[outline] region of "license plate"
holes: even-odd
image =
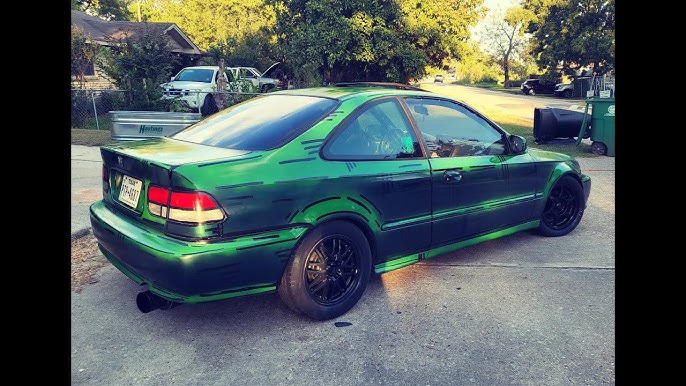
[[[118,199],[125,204],[133,208],[137,207],[138,202],[142,186],[142,181],[131,177],[126,175],[124,175]]]

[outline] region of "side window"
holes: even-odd
[[[328,159],[351,160],[374,160],[422,157],[421,148],[408,120],[398,102],[394,98],[382,102],[364,106],[360,112],[351,120],[346,121],[336,132],[323,149],[324,156]]]
[[[451,157],[493,155],[500,155],[505,153],[505,139],[503,134],[490,125],[487,121],[458,104],[444,100],[417,98],[406,98],[405,100],[415,120],[430,153],[430,157]]]

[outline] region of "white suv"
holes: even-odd
[[[160,85],[163,89],[163,99],[177,99],[192,109],[201,109],[207,100],[213,96],[210,94],[217,91],[217,80],[219,76],[219,66],[194,66],[184,68],[168,82]],[[281,76],[272,78],[267,76],[283,74],[281,63],[274,63],[263,75],[253,67],[226,67],[223,75],[228,84],[228,91],[253,92],[266,92],[274,89],[291,88],[288,86],[284,87]],[[248,83],[252,87],[245,87]]]
[[[196,66],[184,68],[168,82],[160,85],[163,89],[163,99],[178,99],[192,109],[200,109],[207,98],[211,98],[210,93],[215,92],[217,88],[217,82],[219,70],[219,66]],[[224,73],[225,79],[229,80]]]

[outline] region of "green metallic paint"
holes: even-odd
[[[188,296],[184,296],[158,288],[153,284],[149,284],[148,289],[153,293],[163,298],[180,303],[193,303],[208,302],[268,292],[274,292],[277,286],[273,285],[235,291],[230,291],[221,293],[202,295]],[[140,285],[147,283],[144,279],[137,275],[122,264],[108,251],[101,246],[98,247],[111,264],[136,283]]]
[[[290,251],[305,232],[308,226],[300,225],[289,228],[247,235],[224,241],[179,241],[149,227],[128,221],[126,216],[110,211],[101,200],[91,206],[91,218],[95,235],[98,239],[101,249],[108,259],[117,261],[117,267],[139,284],[145,282],[159,292],[167,293],[170,300],[184,299],[183,302],[206,301],[217,298],[232,297],[236,293],[250,289],[273,287],[283,271],[290,255]]]
[[[515,155],[442,158],[411,158],[365,161],[334,161],[323,159],[320,150],[333,131],[357,108],[378,97],[404,95],[427,96],[424,92],[371,88],[338,88],[278,91],[283,94],[314,95],[340,99],[338,108],[295,139],[277,149],[264,151],[246,151],[226,149],[162,138],[124,143],[102,147],[103,164],[110,170],[110,192],[104,192],[103,200],[91,205],[91,222],[102,251],[111,263],[138,284],[146,283],[151,291],[170,300],[189,303],[216,300],[274,290],[284,271],[292,249],[308,230],[333,219],[346,219],[355,223],[364,231],[372,249],[374,269],[378,273],[394,270],[440,254],[537,226],[544,201],[553,183],[562,175],[569,174],[585,179],[572,159],[564,155],[532,149],[527,153]],[[217,201],[225,214],[225,221],[195,225],[175,223],[149,213],[147,206],[147,189],[152,184],[179,190],[199,190],[207,193]],[[142,179],[144,187],[136,211],[128,209],[116,200],[121,182],[120,172]],[[461,184],[446,182],[442,173],[447,170],[458,170],[464,177]]]
[[[416,254],[408,256],[404,256],[396,259],[375,265],[375,272],[379,274],[401,268],[413,264],[422,260],[428,259],[439,255],[458,250],[462,248],[522,231],[538,227],[540,221],[537,220],[489,233],[462,241],[435,248]]]

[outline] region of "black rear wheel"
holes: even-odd
[[[542,213],[538,230],[542,235],[555,237],[565,235],[574,230],[581,220],[584,210],[584,198],[583,189],[580,183],[571,176],[562,176],[555,184],[550,191],[545,207]]]
[[[334,221],[318,226],[303,237],[295,249],[278,286],[278,294],[291,309],[301,312],[314,319],[325,320],[337,317],[347,312],[357,303],[366,289],[371,271],[371,251],[364,233],[352,223],[341,221]]]

